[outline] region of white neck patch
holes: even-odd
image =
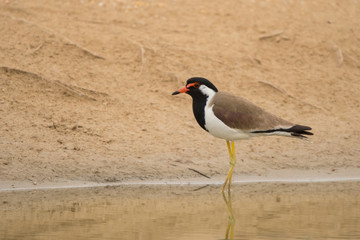
[[[204,85],[201,85],[199,88],[199,89],[204,95],[208,96],[207,103],[206,105],[210,102],[211,102],[212,98],[215,96],[216,92],[212,89]],[[207,107],[211,107],[209,106],[207,106]]]

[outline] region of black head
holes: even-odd
[[[190,95],[192,97],[193,101],[193,112],[196,119],[198,123],[204,130],[208,131],[205,126],[205,107],[208,100],[209,96],[214,96],[218,91],[216,87],[208,80],[204,78],[198,77],[194,77],[187,80],[186,86],[173,93],[172,95],[176,95],[180,93],[186,93]]]
[[[217,88],[208,80],[204,78],[198,77],[194,77],[189,79],[188,79],[185,87],[182,88],[177,91],[176,91],[171,95],[176,95],[180,93],[186,93],[194,97],[200,94],[203,95],[204,95],[199,88],[203,85],[211,89],[216,92],[218,92]]]

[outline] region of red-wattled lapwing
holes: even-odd
[[[193,113],[198,123],[201,127],[212,135],[226,140],[227,145],[230,157],[230,169],[222,189],[223,192],[228,182],[228,187],[230,191],[233,170],[236,162],[234,141],[259,136],[263,136],[276,135],[294,137],[301,139],[306,139],[306,135],[314,135],[306,130],[312,130],[307,126],[297,125],[282,119],[266,111],[243,98],[224,92],[219,92],[217,88],[207,79],[198,77],[194,77],[187,80],[186,86],[171,94],[176,95],[180,93],[187,93],[193,98]]]

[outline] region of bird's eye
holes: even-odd
[[[195,88],[199,88],[200,86],[200,84],[199,83],[195,83],[194,86]]]

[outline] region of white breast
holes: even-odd
[[[233,141],[234,140],[247,139],[251,137],[251,134],[242,131],[238,129],[233,129],[229,127],[226,125],[215,116],[212,110],[213,106],[208,107],[205,108],[205,127],[209,132],[211,134],[216,137],[224,139]]]
[[[210,107],[209,103],[211,103],[214,96],[215,96],[216,92],[211,89],[207,87],[202,85],[199,89],[205,94],[208,96],[207,102],[205,108],[205,127],[211,135],[220,138],[233,141],[233,140],[246,139],[251,137],[251,134],[249,133],[244,132],[238,129],[233,129],[229,127],[226,125],[214,115],[213,110],[214,105],[213,103]]]

